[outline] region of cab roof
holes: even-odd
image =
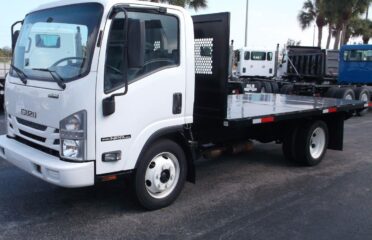
[[[344,50],[372,50],[372,45],[364,44],[359,44],[355,45],[345,45],[341,47],[341,51]]]
[[[58,0],[60,1],[55,1],[45,4],[43,4],[36,8],[31,11],[32,12],[43,10],[50,8],[59,7],[69,5],[79,4],[86,3],[98,3],[100,4],[106,9],[119,4],[125,4],[137,6],[141,6],[146,7],[146,6],[153,7],[160,7],[176,9],[182,11],[186,11],[182,8],[177,6],[172,5],[155,3],[147,1],[129,0],[77,0]]]

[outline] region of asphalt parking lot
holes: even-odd
[[[372,136],[372,113],[362,118],[353,118],[347,122],[345,130],[345,148],[343,152],[329,151],[325,160],[321,165],[314,168],[301,168],[286,161],[282,155],[280,146],[273,144],[257,144],[252,152],[235,156],[227,156],[212,160],[201,160],[197,167],[197,185],[187,184],[178,201],[168,208],[152,212],[146,212],[137,203],[129,185],[126,181],[103,184],[94,187],[81,189],[64,189],[50,185],[21,171],[0,159],[0,239],[235,239],[371,239],[372,233],[372,152],[370,152]],[[0,131],[4,134],[4,120],[0,120]]]

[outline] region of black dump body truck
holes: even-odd
[[[338,71],[338,63],[339,51],[331,51],[323,50],[317,47],[310,47],[291,46],[287,47],[288,57],[283,61],[288,61],[287,65],[286,73],[284,77],[292,82],[315,82],[319,84],[326,82],[330,82],[334,83],[337,81]]]
[[[284,56],[282,62],[279,66],[279,68],[284,68],[280,77],[282,81],[279,81],[281,89],[281,93],[314,96],[318,96],[333,97],[328,95],[328,90],[337,84],[337,80],[339,68],[339,51],[323,50],[317,47],[311,47],[289,46],[287,49],[287,56]]]

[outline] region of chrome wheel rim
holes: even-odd
[[[179,163],[177,157],[173,154],[168,152],[164,152],[159,154],[152,159],[147,167],[145,177],[145,184],[147,192],[154,198],[160,199],[168,197],[172,193],[175,188],[177,184],[179,179],[180,171]]]
[[[363,93],[360,98],[360,100],[364,102],[368,102],[369,100],[368,95],[365,93]]]
[[[345,100],[353,100],[353,96],[350,94],[349,94],[345,96]]]
[[[310,153],[312,158],[316,159],[320,158],[323,153],[325,149],[326,141],[326,135],[324,129],[320,127],[317,127],[313,132],[310,139]]]

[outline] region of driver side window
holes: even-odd
[[[128,82],[131,83],[144,76],[157,71],[170,67],[178,66],[180,61],[179,44],[179,23],[177,17],[171,15],[148,12],[137,12],[133,11],[128,13],[128,18],[130,19],[143,21],[145,25],[145,45],[144,49],[145,53],[145,61],[144,66],[140,69],[136,68],[128,69]],[[113,20],[110,31],[106,55],[105,76],[104,87],[105,93],[111,92],[121,88],[124,84],[122,75],[125,67],[123,63],[124,55],[124,14],[119,12]]]

